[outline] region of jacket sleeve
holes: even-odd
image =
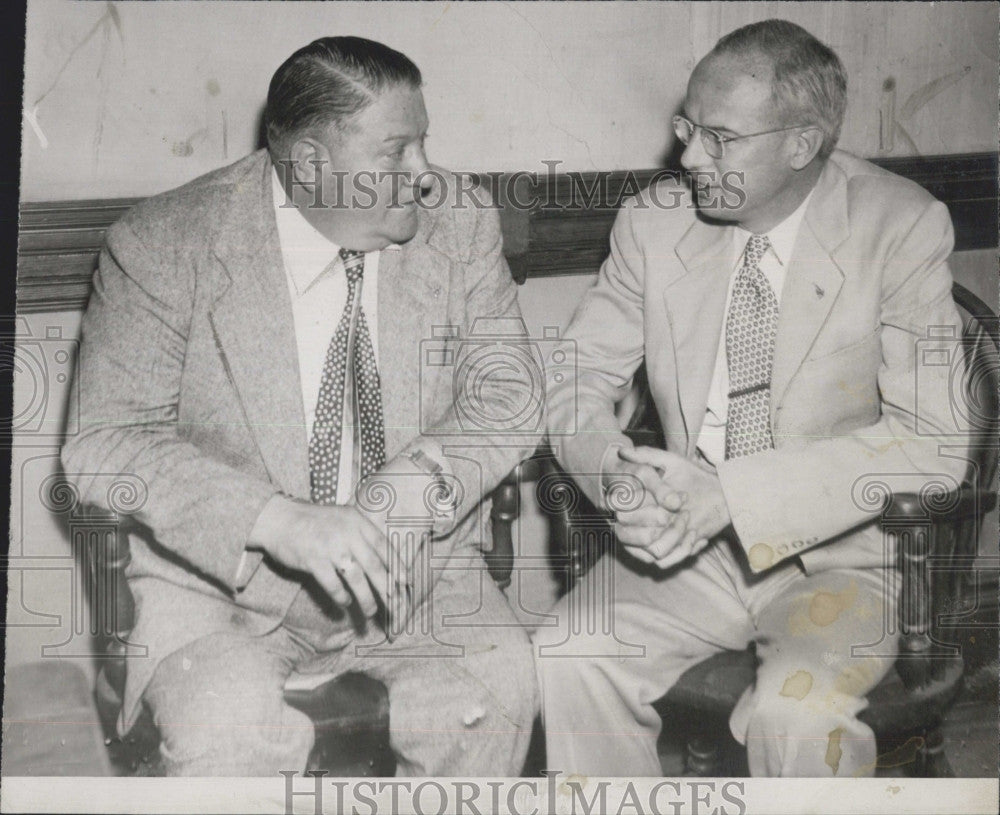
[[[599,271],[596,283],[584,296],[568,328],[562,358],[556,359],[550,353],[547,368],[549,435],[557,457],[595,506],[603,506],[600,478],[606,458],[619,446],[631,447],[632,443],[622,432],[615,411],[616,406],[627,394],[634,374],[642,361],[644,353],[644,313],[645,257],[636,238],[633,221],[636,201],[632,198],[620,209],[610,239],[610,254]]]
[[[206,455],[178,433],[178,401],[194,294],[193,268],[176,249],[152,251],[139,235],[142,219],[127,216],[109,230],[81,328],[81,342],[76,371],[80,403],[71,405],[71,423],[79,422],[79,433],[67,439],[61,451],[64,472],[84,503],[111,510],[102,475],[127,475],[145,494],[137,498],[134,519],[150,529],[158,544],[232,592],[247,538],[260,511],[277,488]]]
[[[760,571],[872,520],[871,508],[857,498],[859,485],[866,479],[878,478],[912,488],[912,474],[944,474],[945,482],[960,483],[966,468],[967,433],[957,425],[951,410],[951,377],[959,381],[964,367],[958,341],[962,325],[951,295],[952,278],[946,261],[953,248],[953,230],[945,205],[935,201],[926,205],[885,261],[880,312],[881,361],[877,381],[881,413],[875,424],[748,457],[721,462],[718,471],[736,532],[754,570]],[[936,349],[948,354],[955,362],[950,366],[927,365],[927,352]],[[938,451],[946,441],[950,448],[945,455]],[[929,339],[929,334],[947,339]]]
[[[443,451],[444,464],[458,482],[460,500],[447,533],[465,518],[510,470],[537,447],[544,432],[543,373],[537,343],[527,336],[517,298],[517,288],[502,252],[500,223],[497,211],[487,200],[482,206],[471,207],[472,228],[464,230],[468,244],[455,251],[468,251],[463,267],[466,324],[470,331],[453,346],[456,352],[448,399],[439,402],[447,405],[440,416],[433,416],[404,453],[415,449]]]

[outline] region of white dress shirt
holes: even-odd
[[[697,442],[697,447],[703,458],[709,463],[715,465],[724,460],[729,385],[728,364],[726,350],[726,324],[724,319],[720,337],[714,371],[709,393],[704,420]],[[759,263],[759,268],[771,285],[780,310],[783,287],[789,262],[805,211],[812,196],[811,192],[795,211],[766,234],[771,245]],[[734,258],[727,296],[726,311],[727,318],[734,283],[738,272],[742,265],[744,252],[751,233],[738,225],[734,230],[732,250]]]
[[[287,197],[274,170],[272,176],[273,201],[282,258],[291,302],[297,348],[305,421],[306,444],[311,436],[326,354],[347,302],[348,284],[339,252],[341,248],[316,230],[294,206],[284,206]],[[377,289],[380,251],[365,252],[361,305],[365,312],[377,363],[378,355]],[[338,477],[337,504],[349,502],[353,486],[351,467],[342,465]],[[341,444],[341,462],[353,462],[354,441],[352,432],[343,432]],[[352,426],[351,399],[345,399],[344,428]],[[399,246],[389,246],[389,250],[398,250]],[[327,268],[336,259],[335,267]]]

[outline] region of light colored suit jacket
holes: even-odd
[[[149,658],[130,660],[122,725],[129,727],[144,689],[160,659],[209,632],[232,630],[261,634],[278,627],[301,584],[258,553],[250,554],[249,581],[235,581],[247,538],[264,504],[277,492],[309,499],[308,449],[292,315],[272,204],[270,159],[262,151],[136,206],[109,230],[82,328],[79,366],[79,434],[66,441],[62,454],[65,471],[85,502],[107,508],[108,500],[89,473],[123,473],[138,477],[146,491],[134,516],[143,529],[133,537],[129,581],[138,610],[131,641],[149,647]],[[456,389],[453,366],[428,368],[420,359],[428,340],[440,347],[441,325],[459,328],[450,350],[468,338],[476,318],[499,318],[503,329],[523,334],[515,287],[502,253],[497,211],[468,205],[462,208],[421,209],[418,234],[399,250],[381,253],[378,292],[379,361],[388,460],[409,450],[427,430],[442,444],[463,490],[455,528],[456,546],[482,544],[489,549],[488,508],[476,505],[526,453],[511,438],[465,431],[454,410]],[[490,416],[510,415],[528,400],[529,382],[512,374],[505,382],[494,373],[480,407]]]
[[[864,486],[880,481],[894,490],[915,490],[932,478],[953,488],[965,472],[966,435],[950,411],[949,375],[962,375],[957,341],[929,342],[928,329],[959,337],[962,326],[951,296],[952,279],[946,262],[954,243],[948,211],[919,186],[838,150],[827,160],[799,230],[783,287],[771,386],[771,421],[775,450],[720,463],[718,471],[735,530],[754,572],[797,555],[807,571],[829,568],[879,566],[893,561],[875,522],[878,506]],[[693,459],[706,405],[725,313],[728,283],[733,267],[733,227],[700,218],[686,191],[669,182],[628,201],[618,216],[611,239],[611,252],[572,320],[567,337],[577,343],[576,364],[549,367],[549,425],[555,434],[575,425],[576,432],[558,443],[560,461],[594,501],[601,502],[598,474],[613,445],[630,445],[614,415],[614,405],[625,395],[637,366],[645,359],[650,387],[669,449]],[[932,347],[951,354],[952,366],[923,365],[923,351]]]

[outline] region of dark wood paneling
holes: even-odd
[[[506,256],[519,283],[528,278],[595,273],[608,251],[608,238],[620,200],[643,189],[653,177],[669,170],[639,170],[635,171],[544,174],[517,173],[487,176],[499,202]],[[106,228],[139,199],[107,199],[69,202],[23,203],[20,214],[17,287],[18,309],[22,313],[83,308],[87,300],[92,274]],[[874,163],[919,183],[949,207],[956,230],[956,250],[996,247],[998,241],[997,156],[994,152],[948,156],[878,159]]]
[[[513,269],[516,275],[523,269],[528,277],[595,273],[609,250],[608,240],[621,197],[645,186],[656,174],[670,171],[643,170],[618,173],[561,174],[537,177],[531,191],[535,199],[544,203],[523,215],[529,226],[528,247],[518,257],[519,267]],[[873,163],[916,182],[948,206],[954,225],[957,251],[995,247],[998,243],[997,153],[979,153],[948,156],[876,159]],[[595,192],[584,211],[566,206],[566,202],[586,200]],[[597,183],[600,176],[606,177],[606,184]]]
[[[20,313],[84,308],[89,294],[90,282],[106,229],[140,199],[129,198],[64,202],[22,203],[20,211],[17,282],[17,308]]]
[[[948,205],[955,231],[956,250],[980,249],[998,246],[998,157],[996,153],[982,153],[951,156],[876,159],[872,162],[912,180],[924,187],[935,197]]]

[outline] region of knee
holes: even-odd
[[[532,639],[535,672],[542,687],[564,688],[599,682],[615,667],[611,664],[616,662],[607,638],[592,636],[585,633],[569,634],[564,627],[555,626],[537,629]]]
[[[865,700],[831,691],[816,690],[802,696],[787,692],[787,683],[784,692],[766,687],[756,689],[747,723],[747,738],[774,744],[795,743],[800,750],[809,747],[825,750],[829,739],[836,739],[838,733],[857,735],[866,729],[855,717],[865,705]]]
[[[810,701],[768,694],[757,699],[748,720],[746,738],[751,774],[769,776],[846,777],[871,774],[874,770],[876,749],[874,733],[855,716],[864,703],[856,699],[829,694]]]
[[[814,706],[802,699],[762,691],[758,689],[754,696],[752,707],[748,719],[747,733],[749,738],[772,740],[786,740],[794,735],[800,735],[805,731],[816,730],[819,725],[815,716],[809,715]]]
[[[314,743],[314,730],[311,720],[299,711],[289,708],[289,715],[279,723],[266,724],[259,722],[218,724],[212,728],[159,726],[161,738],[160,751],[167,776],[274,776],[281,770],[304,771],[309,753]]]
[[[228,687],[216,683],[196,688],[183,684],[172,687],[161,682],[146,696],[161,738],[160,751],[168,776],[256,776],[273,775],[282,769],[303,770],[314,740],[313,724],[308,716],[285,704],[280,688],[257,686],[252,682]]]
[[[882,671],[872,663],[876,660],[859,660],[842,669],[824,671],[773,667],[762,667],[758,674],[753,700],[754,715],[764,721],[773,721],[791,729],[810,721],[825,720],[834,721],[851,720],[867,705],[864,694],[877,683]]]
[[[230,703],[212,706],[195,704],[180,721],[171,721],[159,716],[155,717],[161,738],[160,751],[168,776],[272,776],[281,770],[304,771],[308,756],[314,742],[313,722],[303,713],[286,705],[246,710]]]

